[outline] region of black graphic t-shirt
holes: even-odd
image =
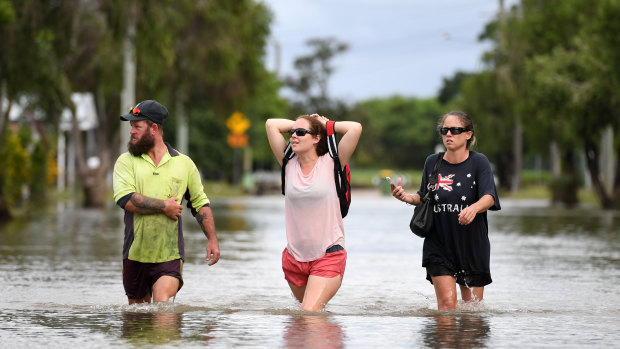
[[[490,257],[490,245],[488,234],[487,212],[479,213],[469,225],[459,225],[458,220],[458,214],[465,208],[473,204],[486,194],[490,194],[495,200],[494,205],[488,210],[500,210],[500,205],[490,164],[486,156],[480,153],[470,151],[469,157],[463,163],[455,164],[442,160],[439,170],[438,182],[434,188],[428,188],[430,174],[438,154],[433,154],[426,158],[421,186],[418,193],[421,197],[430,189],[436,201],[434,208],[434,229],[424,242],[422,267],[426,267],[429,263],[443,265],[457,274],[457,280],[469,280],[469,286],[484,286],[491,283],[491,278],[489,265]]]

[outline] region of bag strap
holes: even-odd
[[[295,154],[292,149],[289,141],[284,151],[285,155],[284,154],[281,170],[281,189],[282,195],[285,195],[285,167],[288,162]]]
[[[337,144],[334,127],[335,127],[335,121],[327,121],[326,125],[327,137],[328,149],[331,157],[334,158],[338,158],[338,153]]]
[[[439,152],[432,171],[430,180],[431,188],[433,188],[437,185],[439,168],[445,152]],[[429,188],[426,193],[422,200],[426,200],[429,199],[431,190]]]
[[[440,152],[435,162],[431,175],[431,183],[434,185],[436,185],[438,180],[438,174],[441,162],[443,158],[444,154],[444,152]]]
[[[329,153],[332,158],[334,162],[334,166],[335,182],[337,193],[342,193],[347,191],[346,185],[339,177],[342,171],[342,167],[339,159],[338,152],[338,148],[336,136],[335,131],[335,121],[326,121],[327,140],[328,148]]]

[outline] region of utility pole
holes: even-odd
[[[500,26],[498,37],[498,44],[500,55],[505,55],[505,57],[498,57],[507,61],[501,63],[499,70],[500,82],[504,86],[504,90],[516,98],[519,96],[519,88],[512,79],[510,75],[511,67],[515,64],[514,60],[514,56],[507,47],[505,35],[501,32],[505,24],[505,14],[504,0],[499,0],[499,10],[498,19]],[[519,190],[522,168],[522,164],[523,134],[521,116],[513,109],[514,118],[513,141],[513,169],[511,181],[511,192],[515,193]]]
[[[185,103],[183,88],[179,86],[176,91],[175,114],[177,121],[177,150],[183,154],[188,154],[188,122],[184,107]]]
[[[130,0],[128,5],[129,7],[126,18],[126,31],[123,46],[123,85],[120,104],[121,110],[121,115],[128,113],[129,109],[135,105],[136,65],[135,43],[136,31],[136,20],[140,17],[137,17],[137,4],[135,0]],[[128,122],[120,122],[120,153],[125,152],[128,141],[129,143],[131,126]]]
[[[277,78],[279,78],[281,62],[281,46],[278,40],[274,38],[273,42],[274,48],[274,72]]]

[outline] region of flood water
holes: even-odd
[[[408,222],[413,209],[393,198],[354,191],[349,215],[345,220],[347,267],[342,287],[322,314],[311,314],[300,311],[282,275],[280,257],[285,241],[282,196],[245,197],[212,202],[223,258],[211,268],[204,261],[206,240],[193,219],[185,213],[186,259],[183,272],[185,284],[173,303],[128,306],[121,282],[122,210],[112,207],[103,211],[61,208],[32,212],[27,219],[13,221],[0,227],[0,348],[118,347],[303,348],[416,348],[547,347],[551,348],[618,347],[620,342],[620,213],[583,208],[572,210],[548,207],[545,201],[502,201],[503,211],[489,213],[492,284],[485,288],[485,302],[479,307],[462,305],[455,311],[437,312],[433,287],[426,279],[421,264],[422,240],[408,231]]]

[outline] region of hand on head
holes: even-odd
[[[320,116],[319,114],[313,113],[315,114],[311,114],[311,116],[319,119],[324,126],[328,120],[329,122],[329,119],[328,118],[324,116]]]

